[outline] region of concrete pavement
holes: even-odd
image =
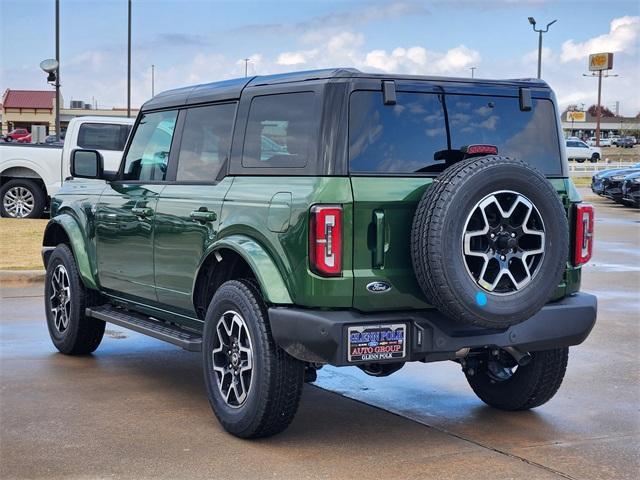
[[[565,383],[553,401],[531,412],[502,413],[485,406],[473,395],[456,363],[410,364],[394,375],[383,379],[368,377],[355,368],[323,368],[315,385],[306,385],[298,415],[289,429],[281,435],[257,441],[243,441],[224,433],[210,411],[201,377],[200,356],[111,325],[100,348],[90,357],[67,357],[56,353],[47,335],[40,287],[3,288],[0,308],[0,478],[115,478],[316,479],[386,478],[599,479],[635,479],[640,466],[640,377],[638,370],[640,335],[640,214],[596,198],[597,230],[596,255],[584,273],[584,289],[600,296],[600,318],[591,336],[583,345],[572,349]]]

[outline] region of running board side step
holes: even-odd
[[[110,305],[105,305],[86,308],[85,313],[87,316],[123,327],[154,338],[176,345],[188,351],[197,352],[202,351],[202,336],[197,333],[157,319],[114,307]]]

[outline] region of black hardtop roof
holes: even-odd
[[[174,107],[203,103],[239,99],[244,88],[249,87],[261,86],[317,80],[326,80],[342,78],[370,78],[384,80],[397,80],[443,82],[453,82],[458,83],[549,88],[543,80],[527,78],[519,79],[497,80],[472,78],[409,75],[366,73],[353,68],[334,68],[330,69],[322,69],[233,79],[191,86],[165,91],[155,96],[142,105],[141,111],[161,108]]]

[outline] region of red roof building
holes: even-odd
[[[0,111],[2,122],[1,129],[2,133],[8,132],[12,129],[21,127],[26,128],[30,131],[32,125],[44,125],[49,132],[55,129],[55,91],[51,90],[20,90],[6,89],[2,96]],[[61,98],[61,107],[63,106]]]
[[[55,91],[18,90],[7,89],[3,97],[3,107],[6,108],[49,109],[55,108]]]

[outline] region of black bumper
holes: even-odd
[[[547,305],[538,313],[528,320],[512,327],[500,330],[475,327],[456,324],[435,310],[393,312],[369,314],[351,310],[329,311],[281,307],[269,308],[269,316],[273,337],[280,346],[292,356],[304,361],[330,364],[338,366],[354,364],[347,361],[347,330],[349,326],[358,326],[405,323],[407,327],[407,354],[404,361],[433,361],[453,359],[457,351],[466,348],[481,348],[487,346],[505,347],[512,346],[529,352],[576,345],[585,341],[595,323],[597,311],[597,297],[584,293],[578,293]]]

